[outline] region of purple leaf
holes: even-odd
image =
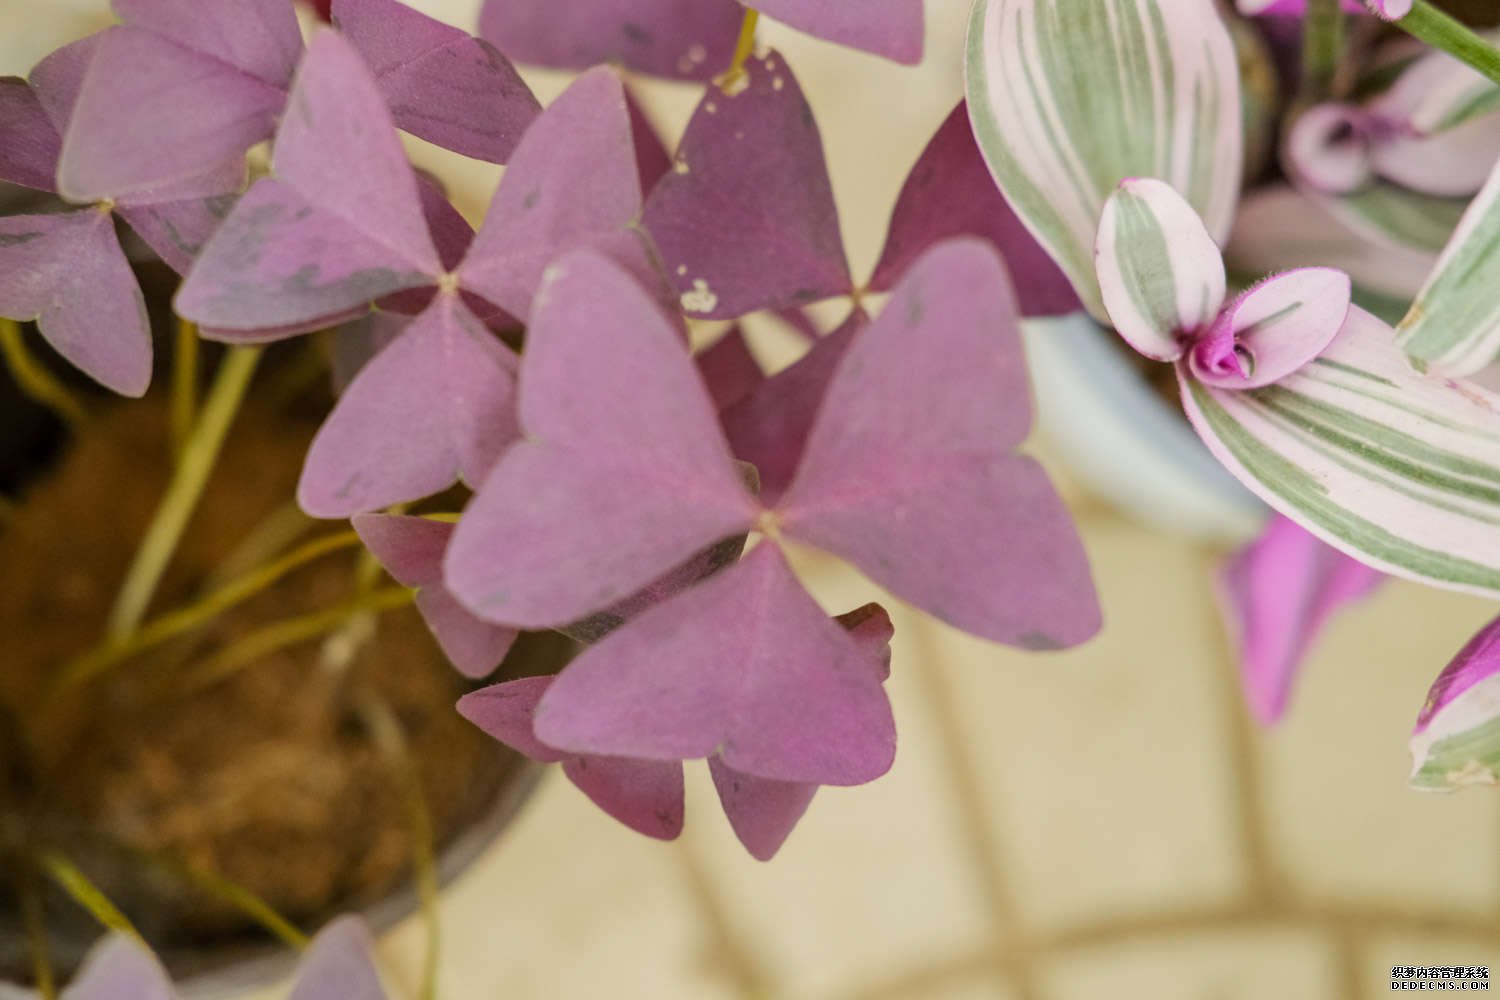
[[[270,85],[286,90],[304,48],[294,8],[285,0],[112,0],[115,11],[128,25],[149,30],[194,51],[210,55]]]
[[[331,377],[335,394],[341,395],[359,372],[377,354],[401,335],[411,323],[411,317],[375,309],[336,328],[330,361]]]
[[[989,240],[1004,258],[1024,316],[1062,315],[1083,308],[1070,282],[1046,251],[1036,242],[999,190],[975,143],[965,102],[960,102],[933,137],[905,182],[893,214],[885,247],[869,286],[874,291],[888,291],[915,260],[939,241],[961,235],[973,235]]]
[[[336,518],[416,499],[441,491],[458,479],[477,484],[516,435],[514,374],[515,356],[452,294],[444,293],[391,344],[365,365],[342,395],[310,446],[298,489],[298,503],[312,516]]]
[[[108,29],[97,44],[65,133],[58,174],[58,188],[65,198],[83,202],[130,197],[213,172],[271,134],[287,97],[284,91],[218,59],[193,50],[154,32],[124,26]]]
[[[351,522],[365,545],[391,576],[403,586],[418,588],[416,605],[432,633],[455,668],[470,678],[482,678],[493,672],[517,637],[517,631],[483,622],[470,615],[442,585],[442,559],[453,530],[453,525],[418,517],[371,514],[356,515]]]
[[[1411,785],[1428,790],[1451,790],[1471,784],[1494,784],[1500,768],[1500,741],[1497,737],[1496,719],[1500,712],[1500,669],[1500,619],[1495,619],[1482,628],[1445,668],[1430,689],[1410,741],[1413,764]]]
[[[374,943],[363,922],[355,917],[341,917],[324,927],[314,938],[299,964],[294,985],[286,1000],[387,1000],[387,994],[381,984],[373,958]]]
[[[147,205],[122,205],[117,207],[117,212],[166,264],[179,274],[186,274],[204,246],[238,201],[238,195],[222,196],[156,203]]]
[[[750,395],[723,411],[721,420],[735,456],[754,465],[760,475],[760,495],[765,505],[774,506],[790,485],[800,463],[808,437],[830,381],[848,349],[869,319],[857,309],[837,330],[817,340],[801,359],[761,383]]]
[[[487,0],[480,15],[480,33],[515,60],[554,68],[579,70],[607,62],[657,76],[706,81],[730,66],[744,11],[734,0]]]
[[[560,762],[567,777],[597,805],[608,814],[635,831],[662,840],[675,839],[682,830],[684,814],[683,768],[678,761],[650,761],[616,757],[572,755],[541,743],[534,735],[533,717],[537,704],[555,679],[549,676],[525,678],[492,686],[464,696],[458,703],[459,712],[494,738],[533,759],[544,762]]]
[[[113,933],[104,937],[90,949],[79,971],[63,995],[64,1000],[176,1000],[177,995],[167,974],[158,961],[139,941],[122,933]]]
[[[448,585],[472,611],[487,620],[528,628],[561,625],[613,604],[715,542],[748,529],[758,510],[734,465],[708,395],[687,355],[681,329],[619,265],[595,251],[578,251],[554,266],[538,295],[521,369],[520,422],[526,438],[506,452],[468,507],[447,556]]]
[[[643,198],[650,192],[671,167],[671,154],[632,91],[627,86],[625,93]]]
[[[332,8],[333,24],[349,38],[371,67],[399,128],[464,155],[500,164],[507,161],[522,133],[541,109],[536,99],[505,57],[488,43],[393,0],[336,0]]]
[[[765,374],[750,351],[742,329],[737,325],[732,327],[710,346],[695,356],[698,368],[713,400],[715,408],[721,411],[746,397],[767,379]]]
[[[1301,268],[1272,276],[1235,297],[1191,349],[1187,360],[1193,373],[1201,382],[1221,388],[1251,389],[1269,385],[1289,375],[1318,356],[1341,330],[1350,308],[1351,283],[1347,274],[1331,268]]]
[[[736,565],[671,600],[650,609],[580,655],[560,674],[537,707],[536,734],[544,743],[582,753],[674,760],[721,754],[726,765],[735,770],[775,780],[845,785],[870,781],[889,770],[895,751],[895,731],[889,703],[865,652],[809,598],[775,544],[763,544]]]
[[[1259,724],[1271,726],[1283,717],[1289,695],[1306,654],[1333,614],[1346,604],[1369,594],[1386,577],[1324,543],[1289,519],[1279,515],[1272,518],[1260,537],[1237,552],[1224,568],[1220,582],[1223,612],[1237,647],[1246,701]]]
[[[641,205],[639,178],[623,87],[614,72],[600,67],[579,78],[533,123],[516,150],[461,271],[464,286],[518,317],[526,317],[545,267],[564,253],[615,236],[638,217]]]
[[[913,65],[922,60],[924,28],[922,0],[867,0],[861,3],[852,3],[848,0],[754,0],[752,6],[769,16],[814,36],[886,57],[898,62]]]
[[[146,310],[136,279],[121,249],[109,214],[91,208],[62,214],[0,218],[0,315],[23,321],[36,320],[42,336],[67,360],[108,388],[128,396],[142,396],[150,381],[152,349]]]
[[[23,80],[12,77],[0,77],[0,180],[43,191],[55,191],[55,171],[60,148],[59,135],[31,87]]]
[[[28,77],[31,86],[46,113],[60,136],[66,131],[97,48],[108,32],[100,31],[54,50],[32,68]]]
[[[177,297],[177,311],[227,339],[267,339],[269,328],[288,328],[292,333],[325,324],[395,290],[432,285],[445,271],[424,219],[418,185],[372,77],[347,42],[327,30],[315,39],[299,73],[274,149],[274,179],[257,181],[207,244]]]
[[[987,244],[971,238],[940,244],[911,267],[880,317],[851,345],[826,392],[796,477],[778,507],[784,532],[847,559],[892,592],[955,626],[983,637],[1029,648],[1060,648],[1083,642],[1097,631],[1101,618],[1084,552],[1065,508],[1038,463],[1011,453],[1030,429],[1031,407],[1016,310],[1000,260]]]
[[[748,84],[731,95],[711,86],[690,121],[678,151],[673,171],[662,179],[648,199],[643,219],[679,289],[683,310],[701,318],[734,318],[756,310],[800,305],[850,292],[851,281],[818,128],[793,74],[774,51],[767,58],[747,61]]]

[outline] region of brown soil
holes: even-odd
[[[46,710],[41,696],[58,664],[97,641],[114,595],[166,482],[169,467],[166,407],[151,401],[116,405],[93,422],[46,478],[33,485],[0,531],[0,860],[0,979],[25,980],[26,953],[17,930],[13,850],[21,840],[59,849],[88,873],[160,950],[263,936],[220,902],[141,858],[152,851],[207,869],[259,893],[295,922],[313,926],[331,913],[377,899],[407,878],[411,847],[407,812],[386,758],[372,745],[350,693],[359,685],[375,691],[394,709],[412,748],[441,841],[480,815],[520,764],[453,711],[454,700],[466,690],[410,607],[381,613],[368,640],[314,640],[265,657],[211,688],[188,694],[181,678],[249,629],[331,606],[354,596],[356,549],[328,556],[193,635],[142,656]],[[313,423],[252,403],[239,417],[207,493],[156,600],[154,612],[174,607],[212,586],[223,561],[290,498]],[[97,930],[66,898],[50,891],[44,902],[63,967]],[[313,524],[303,539],[346,526]]]

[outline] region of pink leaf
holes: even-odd
[[[565,252],[616,237],[640,212],[641,201],[639,177],[623,87],[616,73],[602,68],[588,72],[571,85],[526,132],[509,165],[461,272],[464,286],[516,316],[526,318],[545,267]]]
[[[310,446],[298,490],[298,504],[314,517],[342,517],[437,493],[458,479],[477,484],[516,435],[514,374],[516,362],[513,353],[482,325],[454,294],[441,294],[430,308],[414,320],[401,336],[366,365],[344,392]]]
[[[356,376],[373,357],[399,337],[411,323],[411,317],[377,310],[366,312],[359,317],[341,325],[334,330],[334,338],[330,361],[331,377],[335,394],[341,395]]]
[[[1341,330],[1350,308],[1351,283],[1347,274],[1331,268],[1303,268],[1274,275],[1240,294],[1224,310],[1189,353],[1188,364],[1199,381],[1221,388],[1250,389],[1265,386],[1284,378],[1318,356]]]
[[[537,300],[520,375],[520,421],[526,438],[506,452],[465,512],[447,558],[448,585],[471,610],[487,620],[528,628],[558,626],[615,603],[718,540],[747,530],[758,508],[740,480],[714,416],[712,403],[685,350],[680,328],[620,266],[597,252],[580,250],[553,266]]]
[[[1500,769],[1500,741],[1497,737],[1496,719],[1500,716],[1500,618],[1486,624],[1443,670],[1430,689],[1410,741],[1413,764],[1411,784],[1418,788],[1446,791],[1473,784],[1494,784]]]
[[[134,275],[120,247],[110,215],[92,208],[62,214],[0,218],[0,315],[23,321],[36,320],[42,336],[67,360],[105,386],[126,396],[141,396],[151,378],[152,347],[144,302]]]
[[[974,235],[991,241],[1005,261],[1024,316],[1053,316],[1081,310],[1082,306],[1068,279],[1027,230],[999,190],[975,143],[965,102],[961,102],[936,132],[905,182],[892,217],[882,256],[869,283],[872,290],[889,291],[915,260],[939,241],[961,235]]]
[[[557,68],[579,70],[607,62],[652,75],[706,81],[729,67],[744,11],[731,0],[486,0],[480,15],[480,33],[516,61]]]
[[[165,202],[139,206],[123,205],[117,207],[117,212],[166,264],[179,274],[186,274],[208,240],[234,207],[239,197],[232,195]]]
[[[387,1000],[387,994],[381,984],[373,959],[374,942],[362,921],[355,917],[342,917],[325,926],[315,937],[300,961],[292,990],[286,1000]]]
[[[302,37],[292,5],[283,0],[111,0],[115,11],[126,23],[173,40],[184,47],[214,57],[270,85],[286,90],[303,50]]]
[[[415,602],[427,625],[454,666],[467,677],[482,678],[495,670],[517,637],[517,631],[480,621],[463,609],[442,583],[442,559],[454,526],[420,517],[371,514],[354,516],[353,526],[368,549],[399,584],[420,589]]]
[[[351,40],[370,66],[399,128],[467,156],[498,163],[506,163],[521,135],[540,110],[537,100],[504,56],[487,43],[394,0],[337,0],[332,7],[333,24]]]
[[[766,376],[750,351],[741,328],[736,325],[728,330],[708,348],[700,352],[696,358],[698,368],[711,395],[716,409],[722,410],[743,399],[766,380]]]
[[[676,761],[650,761],[616,757],[575,755],[549,747],[536,739],[532,722],[537,703],[553,683],[553,676],[525,678],[492,686],[464,696],[458,703],[459,712],[494,738],[533,759],[545,762],[560,762],[567,777],[606,813],[641,834],[665,840],[675,839],[682,830],[684,815],[683,765]]]
[[[0,180],[43,191],[55,191],[55,171],[60,148],[60,137],[33,90],[24,80],[11,77],[0,77]]]
[[[832,376],[851,344],[869,321],[862,311],[856,309],[837,330],[817,340],[802,358],[763,382],[751,394],[724,411],[720,417],[735,456],[754,465],[759,473],[762,502],[773,507],[792,481],[801,460],[807,439]]]
[[[921,61],[923,49],[923,0],[866,0],[862,3],[852,3],[847,0],[755,0],[752,6],[769,16],[814,36],[886,57],[898,62],[913,65]]]
[[[1100,615],[1085,555],[1070,518],[1040,466],[1011,452],[1030,429],[1031,405],[1015,307],[1000,260],[988,245],[971,238],[941,244],[912,266],[881,315],[848,350],[826,392],[796,477],[777,508],[783,531],[851,561],[876,582],[938,617],[978,636],[1031,648],[1059,648],[1083,642],[1099,629]]]
[[[731,95],[711,86],[690,121],[678,151],[673,172],[664,177],[649,197],[643,219],[680,291],[684,310],[702,318],[732,318],[757,310],[800,305],[849,292],[851,283],[819,131],[794,76],[778,53],[748,61],[746,88]]]
[[[123,26],[107,30],[97,45],[68,124],[59,163],[58,188],[67,199],[84,202],[128,197],[211,172],[270,135],[286,100],[286,92],[216,58],[188,48],[155,32]]]
[[[1223,570],[1220,582],[1223,611],[1237,646],[1246,700],[1258,722],[1266,727],[1279,722],[1284,713],[1288,698],[1306,654],[1333,614],[1346,604],[1369,594],[1386,577],[1327,545],[1289,519],[1279,515],[1273,517],[1260,537],[1237,552]]]
[[[80,969],[63,995],[68,1000],[176,1000],[177,995],[166,972],[152,953],[139,941],[123,933],[111,933],[103,938],[89,950]]]
[[[665,760],[705,757],[718,751],[731,769],[775,780],[847,785],[870,781],[889,770],[895,751],[895,733],[889,703],[864,651],[807,596],[774,543],[754,549],[741,563],[665,603],[655,606],[586,651],[561,673],[537,709],[536,734],[543,742],[580,753],[601,753]]]

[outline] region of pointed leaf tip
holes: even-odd
[[[119,932],[107,935],[89,950],[79,971],[63,995],[68,1000],[176,1000],[177,994],[166,972],[157,958],[133,937]]]
[[[334,920],[316,935],[299,963],[294,985],[286,1000],[389,1000],[374,963],[374,941],[362,920],[356,917],[346,916]]]
[[[843,0],[755,0],[750,6],[779,21],[819,38],[885,57],[900,63],[914,65],[922,60],[924,36],[922,0],[871,0],[855,5]]]
[[[1488,623],[1451,661],[1432,685],[1410,742],[1413,764],[1411,783],[1416,787],[1431,790],[1451,790],[1471,784],[1495,784],[1500,773],[1500,618]]]

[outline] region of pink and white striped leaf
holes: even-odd
[[[1439,675],[1430,690],[1409,743],[1414,765],[1409,781],[1415,787],[1427,790],[1449,791],[1472,784],[1495,784],[1500,773],[1500,618],[1482,628]]]
[[[851,344],[828,385],[796,474],[776,510],[784,533],[847,559],[878,584],[946,622],[985,638],[1031,648],[1059,648],[1083,642],[1099,629],[1100,615],[1086,557],[1069,515],[1039,464],[1014,452],[1031,427],[1032,407],[1016,308],[1001,261],[991,246],[972,237],[939,244],[912,266],[878,319]]]
[[[1227,237],[1239,186],[1242,150],[1238,64],[1230,38],[1213,4],[1189,0],[978,0],[969,24],[965,74],[969,111],[978,143],[1007,201],[1070,278],[1083,303],[1098,319],[1106,319],[1091,253],[1104,203],[1122,179],[1157,177],[1184,195],[1216,242]]]
[[[678,761],[659,761],[597,755],[580,755],[556,749],[536,739],[533,720],[537,705],[555,680],[550,676],[538,676],[502,683],[465,695],[457,704],[460,713],[495,739],[530,758],[545,763],[561,763],[565,775],[603,811],[636,832],[662,840],[674,840],[682,831],[684,816],[684,785],[682,764]]]
[[[541,110],[537,100],[506,58],[490,44],[422,13],[396,0],[336,0],[332,7],[332,23],[349,38],[372,69],[398,128],[464,155],[497,163],[506,163],[527,126]]]
[[[20,321],[35,321],[47,342],[73,365],[111,390],[129,396],[141,396],[151,379],[152,351],[148,318],[139,286],[120,246],[110,214],[93,209],[84,209],[60,214],[0,217],[0,315]]]
[[[454,525],[419,517],[360,513],[351,522],[366,547],[399,584],[418,589],[416,605],[428,627],[453,665],[468,678],[483,678],[494,671],[518,636],[515,630],[486,623],[469,614],[445,588],[442,577],[443,559]]]
[[[526,437],[504,455],[467,509],[447,555],[447,584],[471,610],[486,620],[528,628],[563,625],[621,600],[714,543],[748,529],[758,509],[736,469],[710,399],[688,355],[680,326],[620,265],[595,251],[576,251],[553,266],[537,298],[520,373],[520,423]]]
[[[177,994],[165,970],[155,956],[138,940],[123,933],[115,932],[104,937],[89,950],[81,967],[68,987],[62,994],[62,1000],[177,1000]]]
[[[819,38],[885,57],[900,63],[913,65],[921,61],[924,41],[923,0],[865,0],[857,4],[842,0],[756,0],[746,4],[781,22]]]
[[[1192,206],[1168,184],[1154,179],[1130,179],[1122,182],[1105,202],[1094,246],[1095,266],[1102,303],[1117,332],[1138,352],[1155,361],[1173,361],[1183,353],[1183,340],[1210,326],[1223,304],[1226,287],[1225,269],[1217,246]]]
[[[1434,49],[1418,58],[1398,76],[1394,83],[1370,102],[1370,110],[1406,123],[1412,132],[1420,136],[1431,136],[1500,110],[1500,86],[1470,66],[1446,52]],[[1492,43],[1500,40],[1500,34],[1490,33],[1487,39]]]
[[[1274,275],[1241,293],[1225,309],[1191,349],[1186,360],[1194,376],[1205,384],[1226,389],[1256,389],[1278,381],[1315,359],[1342,329],[1351,304],[1351,284],[1348,275],[1331,268],[1303,268]]]
[[[1263,500],[1329,544],[1386,573],[1462,591],[1500,596],[1500,432],[1497,428],[1500,398],[1477,387],[1415,372],[1395,343],[1392,329],[1354,306],[1338,336],[1318,358],[1272,385],[1255,390],[1227,390],[1205,386],[1179,366],[1184,407],[1195,428],[1221,463]]]
[[[1371,593],[1384,579],[1384,575],[1322,542],[1288,518],[1275,515],[1258,538],[1235,553],[1223,569],[1219,581],[1222,610],[1237,652],[1245,697],[1252,714],[1262,726],[1272,726],[1281,720],[1304,659],[1327,623],[1340,608]]]
[[[388,1000],[388,995],[381,983],[374,961],[374,941],[364,923],[355,916],[339,917],[319,931],[310,944],[298,965],[294,985],[286,1000]]]
[[[611,243],[641,212],[641,195],[630,120],[622,82],[613,71],[600,67],[579,78],[538,118],[517,147],[460,272],[464,286],[518,317],[529,316],[533,296],[547,266],[569,250]]]
[[[678,149],[672,172],[663,177],[648,199],[643,222],[658,246],[668,273],[676,283],[683,310],[694,317],[725,319],[764,309],[781,309],[846,294],[852,286],[819,130],[798,83],[779,53],[774,52],[746,62],[747,85],[731,94],[711,87],[695,110]]]
[[[346,389],[309,447],[297,493],[299,506],[314,517],[340,518],[435,494],[459,480],[477,485],[518,433],[515,411],[515,355],[452,294],[444,293],[393,342],[367,363]]]
[[[1284,154],[1289,171],[1300,183],[1324,194],[1341,195],[1356,191],[1370,182],[1374,171],[1371,146],[1374,140],[1368,133],[1377,128],[1368,113],[1352,105],[1330,102],[1314,106],[1299,114],[1288,131]]]
[[[673,760],[721,755],[725,765],[740,772],[781,781],[847,785],[871,781],[888,770],[895,756],[895,730],[889,702],[865,651],[806,594],[775,544],[762,544],[735,566],[667,602],[652,608],[585,651],[560,674],[536,710],[536,734],[544,743],[578,752]]]
[[[1401,187],[1381,179],[1376,179],[1359,190],[1337,197],[1326,198],[1326,205],[1347,225],[1375,244],[1419,252],[1438,253],[1449,241],[1468,203],[1466,199],[1431,195]]]
[[[1005,260],[1024,316],[1062,315],[1082,308],[1067,278],[1027,230],[996,185],[976,145],[965,102],[960,102],[930,141],[903,186],[891,220],[883,252],[868,286],[875,291],[889,291],[918,256],[942,240],[961,235],[973,235],[990,240]]]
[[[583,70],[601,63],[615,63],[637,72],[705,82],[727,69],[731,61],[744,11],[734,0],[487,0],[480,13],[480,34],[516,61],[561,69]]]
[[[1303,17],[1306,11],[1307,0],[1237,0],[1236,9],[1245,16],[1272,16]],[[1361,0],[1340,0],[1340,6],[1346,13],[1363,13],[1366,9]]]
[[[1500,275],[1500,161],[1496,164],[1487,183],[1469,207],[1398,330],[1399,343],[1410,356],[1438,371],[1456,376],[1473,375],[1500,357]]]

